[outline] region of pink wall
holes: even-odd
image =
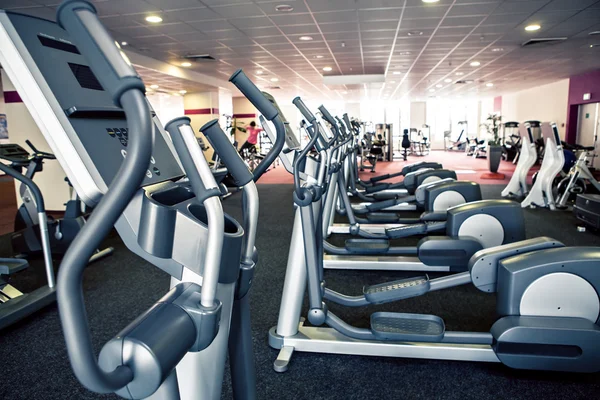
[[[569,89],[568,106],[566,128],[566,141],[569,143],[575,143],[577,135],[578,111],[578,106],[582,104],[593,103],[600,102],[600,70],[588,73],[571,77],[569,85]],[[583,100],[583,93],[591,93],[591,100]]]
[[[502,111],[502,96],[496,96],[498,97],[494,97],[494,105],[493,112],[497,113],[501,113]]]

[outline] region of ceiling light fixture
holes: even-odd
[[[183,95],[187,93],[187,91],[185,90],[180,90],[179,93]]]
[[[187,62],[182,62],[180,65],[180,66],[185,67],[190,67],[193,65],[191,64],[193,63],[189,62],[185,61]]]
[[[152,23],[159,23],[163,21],[163,20],[160,16],[154,15],[150,15],[145,18],[146,21]]]
[[[281,12],[290,12],[294,10],[294,9],[291,5],[283,4],[281,5],[277,5],[275,8],[276,11]]]
[[[537,24],[533,24],[525,27],[525,30],[528,31],[536,31],[540,29],[541,27],[541,26]]]
[[[400,55],[409,55],[412,53],[409,51],[403,51],[398,54]]]
[[[149,87],[152,89],[158,89],[159,87],[159,85],[154,84]]]
[[[441,84],[437,84],[436,87],[439,88],[443,87],[443,85]]]
[[[481,63],[477,61],[474,61],[470,63],[470,66],[475,67],[477,67],[481,65]]]
[[[590,43],[589,48],[593,48],[600,47],[600,44],[591,44]]]
[[[313,39],[313,37],[311,36],[301,36],[300,35],[299,40],[304,41],[312,41]]]
[[[260,70],[256,71],[256,74],[260,75],[263,74],[263,70]]]
[[[449,83],[452,82],[452,79],[448,78],[444,80],[445,83]]]
[[[399,71],[395,71],[394,70],[393,75],[399,75],[402,73]]]
[[[348,92],[347,91],[343,91],[340,93],[344,94],[348,94]]]
[[[435,92],[435,89],[429,89],[430,94],[431,93]]]
[[[504,49],[500,47],[498,48],[494,48],[490,51],[495,52],[500,52],[504,51]]]
[[[423,3],[434,3],[439,2],[439,0],[422,0]]]
[[[491,83],[487,83],[486,86],[489,87],[493,87],[494,85],[494,84],[490,82]]]
[[[328,72],[332,71],[332,67],[328,66],[327,66],[323,68],[323,71]]]
[[[317,59],[321,59],[325,57],[322,55],[316,55],[315,58]]]
[[[278,82],[279,80],[280,79],[273,77],[275,78],[271,78],[270,81],[273,82]]]
[[[421,31],[415,30],[411,30],[413,31],[408,31],[407,34],[409,36],[419,36],[423,35],[423,32]]]
[[[457,77],[458,76],[461,76],[465,73],[461,72],[456,72]]]
[[[123,46],[127,46],[128,44],[128,42],[124,41],[123,40],[120,44]]]

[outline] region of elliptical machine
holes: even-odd
[[[15,217],[14,230],[11,240],[13,252],[21,257],[29,257],[38,255],[44,252],[40,236],[40,224],[34,194],[30,185],[23,181],[18,189],[22,202]],[[65,204],[66,208],[63,218],[56,219],[49,217],[47,223],[48,227],[51,252],[53,256],[62,257],[85,223],[81,201],[74,190],[72,198]],[[56,160],[54,154],[38,150],[30,141],[26,140],[27,145],[33,150],[31,154],[17,144],[0,144],[0,158],[9,162],[9,167],[20,173],[25,170],[24,176],[33,181],[36,173],[43,171],[44,160]],[[92,262],[112,254],[114,248],[110,247],[102,250],[97,250],[90,260]],[[68,185],[72,188],[70,181],[64,178]]]

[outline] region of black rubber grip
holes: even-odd
[[[89,66],[104,89],[112,95],[113,101],[117,106],[121,107],[121,97],[124,92],[136,88],[144,92],[145,87],[141,79],[131,65],[122,55],[114,40],[99,19],[95,8],[91,3],[81,0],[67,0],[60,5],[57,11],[57,20],[60,26],[67,31],[77,46],[78,51],[88,60]]]
[[[221,128],[218,123],[218,119],[214,119],[200,128],[200,132],[204,134],[219,156],[223,161],[236,182],[236,186],[241,187],[253,180],[253,174],[249,171],[248,167]]]
[[[308,121],[308,122],[312,124],[315,120],[315,116],[313,114],[306,106],[300,97],[296,97],[292,102],[299,110],[302,114]]]
[[[349,118],[347,113],[344,113],[343,115],[343,119],[348,129],[348,130],[353,131],[352,125]]]
[[[335,125],[336,124],[335,120],[331,115],[328,110],[323,106],[325,105],[322,105],[318,108],[321,113],[326,121],[330,123],[331,125]]]
[[[230,77],[229,81],[233,83],[244,95],[257,109],[257,110],[269,120],[273,120],[278,115],[278,111],[273,105],[262,93],[256,86],[245,74],[240,68]]]

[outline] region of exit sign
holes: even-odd
[[[591,98],[591,93],[587,93],[583,94],[583,100],[590,100]]]

